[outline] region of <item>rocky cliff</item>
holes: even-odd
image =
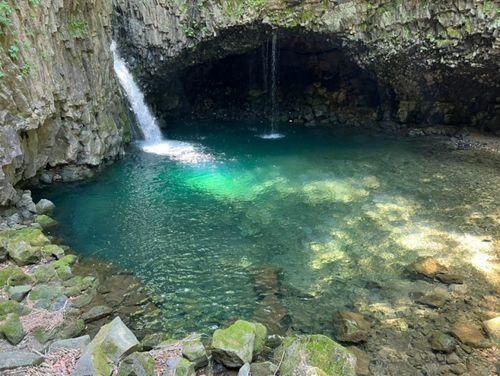
[[[44,169],[57,169],[58,173],[44,173],[44,180],[49,181],[53,179],[70,180],[78,175],[74,166],[95,166],[122,153],[123,144],[129,137],[129,124],[126,108],[114,77],[110,52],[112,5],[108,0],[44,0],[0,0],[0,167],[0,204],[5,205],[15,200],[16,194],[13,186],[20,181],[34,177]],[[63,168],[71,165],[73,170]]]
[[[500,54],[500,12],[498,3],[491,0],[398,1],[392,0],[346,0],[342,1],[286,0],[157,1],[147,0],[138,3],[132,0],[115,0],[116,16],[115,30],[122,46],[145,86],[159,112],[168,112],[180,101],[174,96],[189,90],[184,83],[188,77],[184,74],[189,67],[208,65],[227,56],[247,53],[264,45],[274,29],[278,29],[285,45],[298,36],[304,41],[322,39],[321,53],[337,51],[374,81],[378,92],[372,116],[379,121],[390,121],[398,126],[414,125],[418,124],[475,127],[483,130],[498,131],[500,126],[499,70]],[[329,99],[324,104],[335,112],[339,101]],[[325,95],[331,97],[345,97],[344,93],[337,91]],[[236,67],[224,70],[228,76]],[[297,53],[311,53],[310,48]],[[171,77],[180,76],[180,83]],[[201,106],[192,106],[194,113]],[[324,59],[325,65],[332,63]],[[319,79],[316,86],[323,84]]]

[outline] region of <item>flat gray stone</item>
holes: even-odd
[[[35,353],[19,351],[13,351],[11,352],[0,352],[0,371],[1,371],[27,366],[35,366],[41,364],[43,360],[43,358]]]
[[[63,349],[79,349],[82,353],[90,342],[90,338],[87,334],[83,336],[79,337],[60,340],[54,341],[49,347],[48,354],[53,353],[59,351]]]

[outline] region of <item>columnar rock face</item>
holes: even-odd
[[[212,62],[230,55],[242,54],[263,46],[270,37],[273,28],[278,28],[287,45],[290,41],[286,34],[300,34],[305,41],[322,38],[325,52],[337,51],[348,58],[377,83],[379,97],[374,114],[378,121],[388,121],[405,126],[418,124],[474,127],[495,132],[500,131],[499,63],[500,59],[499,6],[493,0],[397,1],[390,0],[300,1],[279,0],[267,1],[182,1],[178,2],[146,0],[139,4],[133,0],[116,0],[115,32],[125,53],[141,78],[159,111],[169,111],[178,106],[179,98],[186,89],[182,76],[188,67]],[[336,107],[339,101],[330,101],[329,105]]]
[[[0,164],[0,204],[5,205],[15,200],[14,184],[37,175],[42,169],[68,165],[97,166],[105,160],[114,158],[121,153],[123,144],[129,137],[129,126],[128,113],[114,76],[110,51],[112,3],[104,0],[80,1],[75,0],[21,1],[1,1],[0,14]]]

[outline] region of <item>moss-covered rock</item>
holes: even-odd
[[[275,375],[278,369],[278,367],[274,364],[271,362],[268,361],[264,362],[260,362],[252,363],[250,366],[250,374],[253,376],[268,376]]]
[[[304,369],[304,371],[315,372],[319,375],[325,374],[331,376],[355,376],[355,366],[356,362],[354,356],[344,347],[325,336],[321,335],[309,335],[305,336],[286,337],[283,341],[282,345],[275,351],[274,358],[278,365],[281,361],[280,371],[280,375],[287,376],[294,376],[297,369]]]
[[[6,286],[13,286],[27,284],[31,283],[32,281],[31,277],[27,274],[20,268],[14,265],[10,265],[0,270],[0,288]]]
[[[57,221],[47,215],[43,214],[41,215],[36,215],[35,218],[36,223],[38,223],[42,228],[43,229],[48,229],[56,226],[57,225]]]
[[[238,320],[226,329],[219,329],[214,332],[212,343],[213,353],[214,358],[226,366],[232,368],[240,367],[246,363],[250,363],[255,355],[262,350],[267,334],[267,330],[262,324],[258,324],[242,320]]]
[[[139,349],[139,343],[134,335],[123,323],[119,317],[102,327],[87,348],[77,363],[73,374],[74,376],[99,375],[110,375],[118,363],[128,355]]]
[[[9,313],[0,323],[0,333],[13,345],[17,345],[24,338],[25,334],[18,315],[15,313]]]
[[[165,375],[186,376],[194,376],[196,375],[194,363],[193,363],[188,360],[184,358],[177,358],[173,359],[169,359],[167,362],[167,370]]]
[[[198,369],[207,365],[208,363],[208,358],[206,350],[204,346],[201,341],[199,336],[195,336],[197,337],[187,339],[183,341],[182,346],[182,355],[187,359],[195,364],[195,369]]]
[[[0,301],[0,317],[6,316],[7,315],[11,313],[14,313],[19,315],[23,315],[29,313],[30,309],[14,300],[3,300],[5,301]]]
[[[117,374],[119,376],[154,376],[155,366],[155,360],[150,354],[146,353],[140,353],[136,352],[129,355],[120,363]]]
[[[41,254],[39,248],[31,245],[27,242],[23,241],[19,241],[17,242],[9,242],[8,251],[9,256],[17,265],[22,266],[36,263],[40,260]]]
[[[42,247],[41,250],[42,255],[47,258],[51,257],[55,257],[56,259],[60,259],[64,257],[65,253],[63,248],[57,245],[53,244],[49,244]]]
[[[56,271],[52,264],[45,264],[47,265],[42,265],[36,266],[33,270],[32,276],[34,280],[38,283],[45,283],[59,278]]]

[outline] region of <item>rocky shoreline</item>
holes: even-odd
[[[300,334],[289,331],[283,336],[272,333],[262,324],[237,319],[225,329],[217,329],[211,338],[194,333],[183,339],[173,339],[159,329],[159,300],[142,286],[140,281],[118,269],[81,260],[46,232],[57,223],[50,217],[55,205],[44,199],[34,204],[29,191],[22,191],[15,211],[2,215],[0,238],[0,371],[7,375],[239,375],[373,375],[392,374],[493,375],[498,361],[497,347],[500,340],[500,320],[496,287],[486,286],[480,291],[469,279],[475,277],[468,272],[449,267],[430,257],[419,259],[407,268],[408,283],[416,285],[409,294],[412,304],[409,310],[391,313],[389,307],[368,313],[360,306],[357,311],[333,312],[332,325],[335,341],[323,335]],[[387,369],[385,364],[395,365],[400,362],[402,366]],[[411,343],[415,348],[400,347]]]

